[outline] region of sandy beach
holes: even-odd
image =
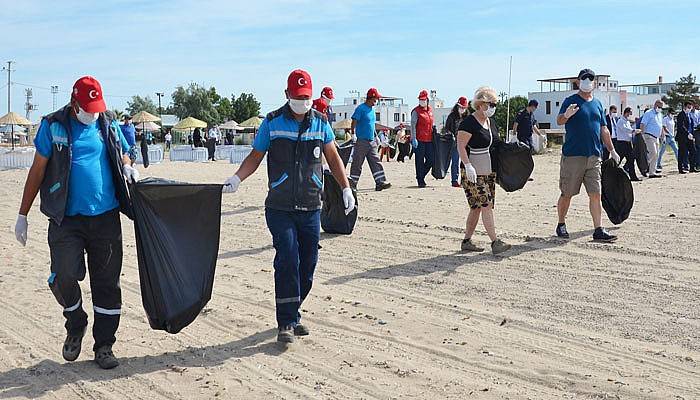
[[[586,195],[575,197],[568,219],[570,242],[555,238],[559,150],[535,158],[534,181],[516,193],[496,193],[496,229],[514,248],[502,256],[459,253],[467,207],[463,191],[429,177],[427,189],[417,189],[412,164],[384,163],[392,189],[375,193],[367,165],[359,186],[360,219],[352,236],[322,235],[320,257],[313,289],[302,314],[312,333],[285,349],[276,344],[271,237],[265,225],[263,204],[267,180],[264,166],[223,202],[220,251],[212,299],[195,322],[176,336],[150,329],[141,303],[133,223],[123,216],[124,259],[121,283],[124,301],[123,314],[114,349],[122,364],[116,370],[100,370],[92,360],[92,337],[86,336],[79,360],[68,364],[60,356],[64,335],[62,311],[45,283],[50,271],[46,218],[40,213],[38,198],[29,216],[29,244],[23,249],[12,233],[27,170],[0,171],[0,386],[0,399],[311,399],[699,399],[700,387],[700,174],[677,175],[667,151],[665,178],[634,184],[636,200],[630,219],[611,230],[621,238],[614,244],[594,244]],[[142,175],[192,182],[221,183],[236,170],[226,160],[203,164],[167,162],[140,170]],[[488,239],[480,224],[474,241],[486,245]],[[91,309],[89,286],[83,281],[85,308]]]

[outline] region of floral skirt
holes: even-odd
[[[464,168],[460,168],[461,176],[461,185],[464,190],[468,203],[471,209],[484,208],[491,206],[493,208],[495,200],[495,182],[496,174],[492,173],[488,175],[478,175],[476,183],[469,182]]]

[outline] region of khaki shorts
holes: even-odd
[[[584,185],[588,194],[601,194],[601,159],[597,156],[586,157],[582,156],[562,156],[560,163],[560,190],[562,195],[566,197],[572,197],[579,194],[582,182]]]

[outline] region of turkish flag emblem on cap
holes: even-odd
[[[80,108],[89,113],[97,113],[104,112],[107,108],[103,98],[103,95],[100,83],[94,78],[90,76],[86,76],[77,80],[73,86],[73,90],[72,97],[77,101]]]
[[[298,69],[291,72],[288,78],[287,87],[288,92],[290,97],[312,96],[312,82],[309,73],[300,69]]]

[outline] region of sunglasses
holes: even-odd
[[[491,102],[487,104],[492,108],[495,108],[497,105],[497,103],[493,103]]]
[[[583,80],[587,79],[593,81],[595,78],[595,76],[589,74],[585,74],[578,79]]]

